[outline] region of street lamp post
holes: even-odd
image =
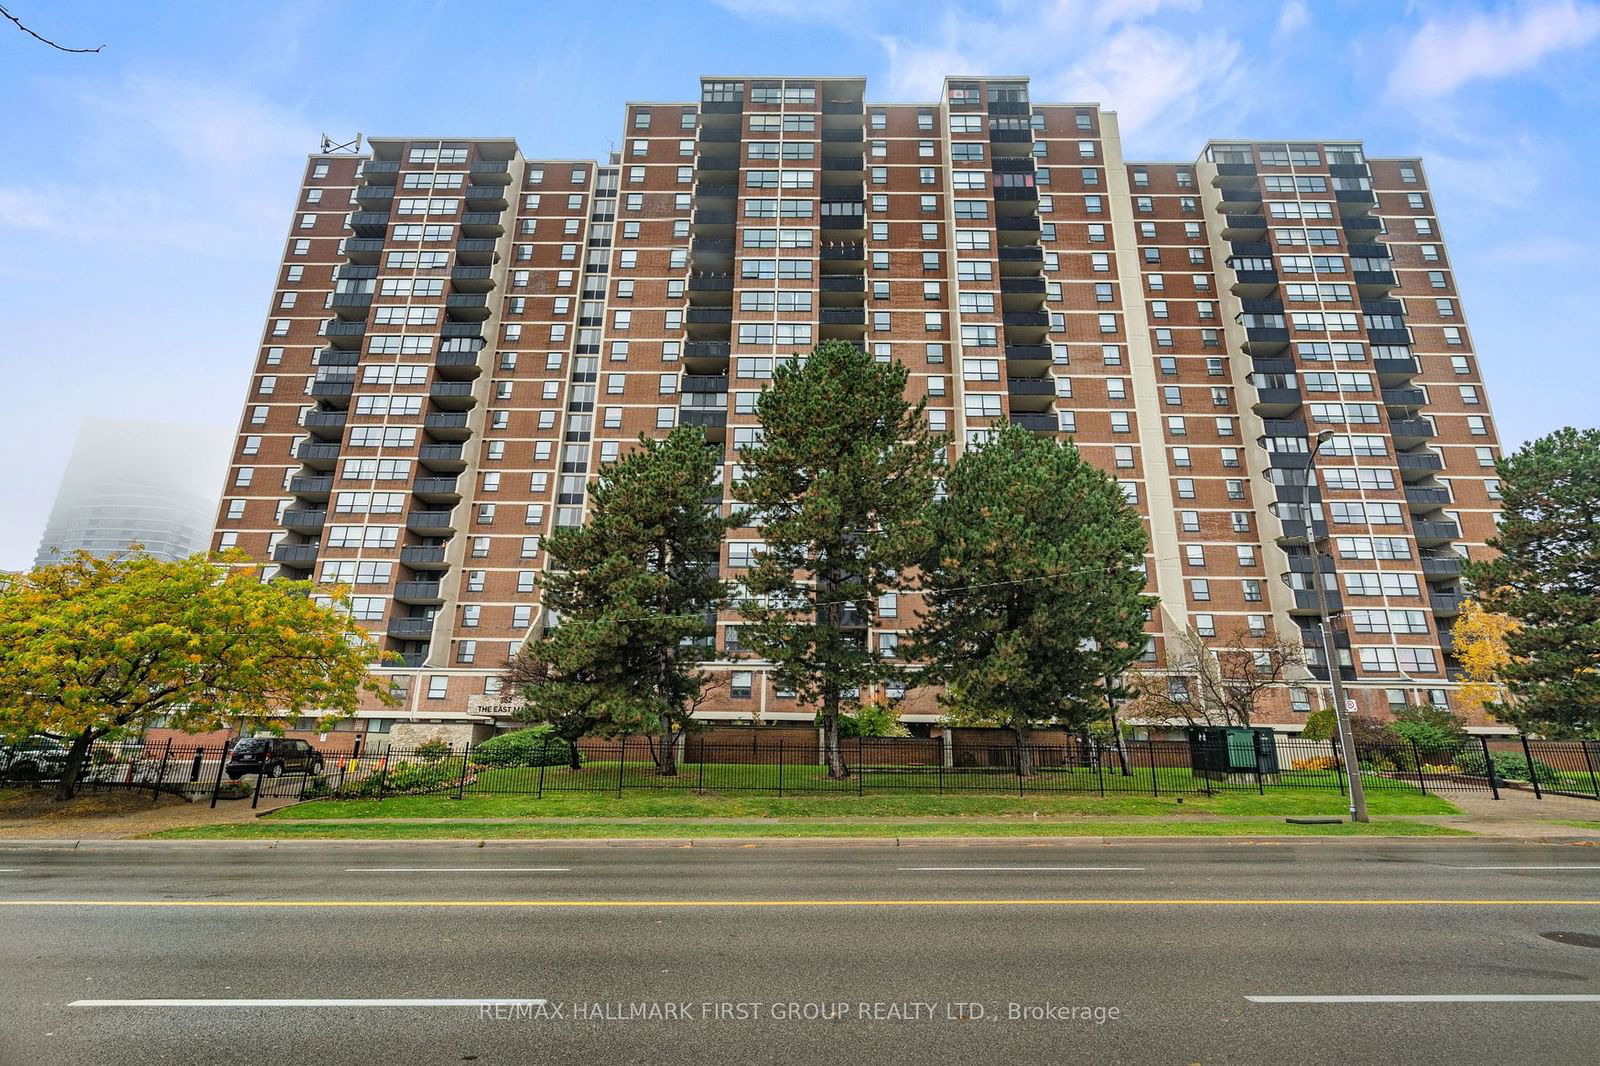
[[[1324,658],[1332,689],[1335,717],[1349,783],[1348,798],[1351,821],[1366,823],[1369,819],[1356,751],[1347,711],[1339,664],[1336,657],[1326,593],[1320,559],[1319,540],[1311,512],[1310,491],[1315,475],[1316,454],[1324,440],[1332,436],[1332,430],[1323,430],[1312,440],[1305,478],[1301,487],[1301,520],[1305,529],[1311,564],[1311,576],[1316,595],[1318,618]]]

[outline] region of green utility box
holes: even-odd
[[[1280,772],[1274,731],[1267,728],[1221,727],[1196,727],[1186,729],[1193,774],[1208,780],[1227,781],[1250,784],[1275,782]]]

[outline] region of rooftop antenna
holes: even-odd
[[[355,154],[360,153],[363,136],[358,130],[353,140],[345,142],[336,142],[324,132],[321,137],[321,154],[327,154],[343,152]]]

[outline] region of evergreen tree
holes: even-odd
[[[1594,735],[1600,731],[1600,430],[1580,431],[1569,427],[1530,443],[1496,463],[1503,500],[1502,522],[1488,545],[1499,553],[1495,558],[1469,563],[1464,572],[1484,610],[1506,615],[1517,623],[1503,635],[1508,656],[1503,673],[1515,700],[1502,708],[1523,727],[1555,735]]]
[[[942,443],[929,435],[921,404],[911,405],[903,398],[908,375],[903,365],[881,363],[852,344],[827,340],[802,361],[780,364],[757,406],[763,428],[763,442],[740,451],[741,477],[733,488],[752,525],[760,526],[765,547],[745,577],[743,638],[756,654],[772,662],[775,678],[820,710],[828,775],[835,779],[849,776],[837,746],[841,709],[858,704],[867,687],[899,676],[898,664],[865,644],[866,627],[875,623],[879,595],[898,586],[898,575],[916,560],[923,519],[934,487],[934,457]]]
[[[911,643],[911,656],[926,662],[925,680],[947,686],[941,699],[953,721],[1007,725],[1015,731],[1021,772],[1031,773],[1030,730],[1050,722],[1078,731],[1102,716],[1108,678],[1117,678],[1140,657],[1145,644],[1144,616],[1156,598],[1144,594],[1143,557],[1149,541],[1141,520],[1113,478],[1082,459],[1075,446],[1007,426],[982,446],[961,456],[948,481],[948,495],[933,506],[923,576],[927,611]]]
[[[711,501],[716,498],[721,455],[698,428],[679,427],[662,440],[641,438],[639,447],[605,468],[590,488],[590,520],[586,525],[555,530],[544,541],[551,567],[541,580],[544,604],[559,623],[525,648],[508,674],[526,702],[525,719],[550,722],[568,734],[579,728],[605,735],[651,734],[657,738],[656,764],[660,775],[676,774],[674,746],[711,682],[699,665],[711,654],[716,609],[726,593],[715,571],[721,536],[727,524]]]

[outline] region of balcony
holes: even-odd
[[[461,443],[423,444],[419,452],[419,463],[431,471],[438,472],[455,473],[465,469],[464,447]]]
[[[439,408],[452,411],[464,411],[474,406],[477,402],[473,392],[473,383],[469,381],[436,381],[430,386],[429,395],[431,400]]]
[[[395,196],[395,186],[391,185],[365,185],[358,187],[355,191],[356,202],[364,208],[369,208],[387,211],[388,206]]]
[[[499,238],[505,234],[501,211],[470,211],[462,214],[460,221],[460,231],[465,238]]]
[[[1396,465],[1404,477],[1410,480],[1416,480],[1435,472],[1442,471],[1444,467],[1442,457],[1432,451],[1423,450],[1414,452],[1398,452],[1395,457]]]
[[[469,169],[472,181],[484,183],[509,183],[511,179],[510,168],[510,160],[479,160],[472,163]]]
[[[1385,294],[1399,285],[1397,275],[1392,271],[1364,271],[1358,270],[1353,272],[1353,279],[1362,296]]]
[[[1054,397],[1056,393],[1053,379],[1046,377],[1012,377],[1007,379],[1007,391],[1011,397]]]
[[[1407,502],[1413,511],[1422,511],[1450,505],[1452,501],[1450,491],[1443,487],[1406,486],[1404,492]]]
[[[1239,185],[1224,187],[1220,193],[1219,211],[1225,214],[1234,213],[1240,210],[1249,211],[1259,211],[1263,201],[1262,194],[1258,188],[1248,185]]]
[[[1367,333],[1368,338],[1373,344],[1384,345],[1409,345],[1412,341],[1409,329],[1388,329],[1368,328]]]
[[[386,234],[390,214],[386,212],[370,211],[358,211],[350,214],[350,228],[358,237],[382,239]]]
[[[726,325],[732,322],[732,306],[690,306],[686,312],[685,321],[691,325]]]
[[[1391,420],[1389,424],[1391,434],[1395,438],[1398,447],[1400,441],[1414,442],[1430,439],[1435,436],[1435,430],[1431,423],[1425,419],[1402,419],[1400,420]]]
[[[735,246],[732,238],[717,238],[697,237],[691,241],[691,250],[698,255],[731,256]]]
[[[742,100],[710,101],[702,101],[699,107],[701,115],[713,115],[740,114],[743,109],[743,104]]]
[[[1247,213],[1225,215],[1220,235],[1226,240],[1245,240],[1256,241],[1262,239],[1267,228],[1267,220],[1261,214]]]
[[[324,527],[327,513],[326,508],[310,509],[291,508],[284,511],[281,523],[285,529],[302,533],[317,533]]]
[[[862,101],[854,100],[847,100],[843,101],[823,101],[821,109],[824,115],[845,115],[858,116],[864,114],[864,105]]]
[[[1448,556],[1425,556],[1420,560],[1424,576],[1429,579],[1456,579],[1462,574],[1462,557],[1452,555]]]
[[[1282,352],[1288,347],[1289,335],[1287,328],[1266,326],[1252,326],[1245,329],[1246,338],[1244,348],[1248,355],[1272,355]]]
[[[1018,369],[1028,370],[1040,374],[1045,372],[1044,368],[1053,361],[1053,352],[1051,346],[1047,344],[1006,344],[1003,350],[1008,365],[1013,365]],[[1028,374],[1018,376],[1034,376]]]
[[[865,262],[864,244],[853,242],[834,242],[822,245],[820,252],[820,259],[826,262]]]
[[[1021,215],[1019,216],[1001,216],[995,220],[996,230],[1003,231],[1022,232],[1030,234],[1040,232],[1040,219],[1033,215]]]
[[[1294,604],[1289,613],[1299,615],[1321,613],[1315,588],[1311,589],[1293,589]],[[1330,613],[1342,610],[1342,595],[1336,590],[1325,590],[1327,609]]]
[[[709,274],[703,273],[691,274],[687,283],[687,290],[692,293],[701,292],[732,292],[734,281],[732,274],[722,273]]]
[[[727,128],[704,127],[699,130],[698,140],[702,143],[739,143],[742,139],[742,129],[737,126],[725,127]]]
[[[1413,532],[1418,544],[1441,544],[1460,540],[1460,530],[1458,524],[1452,521],[1413,521]]]
[[[1020,277],[1010,278],[1002,277],[1000,284],[1000,289],[1003,295],[1037,294],[1043,296],[1046,291],[1046,283],[1043,278],[1035,277]]]
[[[866,227],[863,212],[844,212],[823,214],[820,218],[820,228],[825,231],[844,231],[849,232],[864,231]]]
[[[994,186],[993,191],[994,199],[999,203],[1036,203],[1039,199],[1037,188],[1032,186]]]
[[[442,546],[405,546],[400,549],[400,562],[414,570],[434,571],[447,569],[446,548]]]
[[[322,333],[335,348],[354,349],[359,348],[366,331],[366,324],[365,320],[349,321],[334,319],[326,322]]]
[[[988,133],[988,138],[992,144],[1031,144],[1033,140],[1032,131],[1025,129],[1015,129],[989,128]]]
[[[436,477],[418,477],[413,484],[413,494],[423,502],[431,504],[452,504],[461,501],[457,478],[453,476],[438,476]]]
[[[1289,541],[1305,543],[1307,539],[1307,524],[1301,519],[1279,518],[1280,530],[1275,539],[1280,542]],[[1320,543],[1328,537],[1328,527],[1326,521],[1312,521],[1311,526],[1311,532]]]
[[[738,187],[735,183],[712,182],[698,181],[694,187],[694,194],[697,199],[707,200],[716,199],[735,199],[738,194]]]
[[[488,238],[465,238],[458,241],[456,246],[457,262],[461,264],[492,265],[496,259],[496,241]]]
[[[1216,174],[1213,179],[1213,185],[1220,185],[1229,180],[1236,182],[1240,179],[1249,179],[1253,181],[1256,177],[1257,172],[1254,163],[1219,163],[1216,169]]]
[[[1241,270],[1235,272],[1234,279],[1231,285],[1232,292],[1236,295],[1247,298],[1261,298],[1269,295],[1279,282],[1279,277],[1275,270]]]
[[[452,535],[455,531],[452,509],[443,510],[414,510],[408,513],[406,523],[408,529],[421,535],[442,537]]]
[[[295,476],[290,479],[289,490],[293,496],[317,502],[327,502],[333,483],[333,477],[324,475],[322,476]]]
[[[1059,431],[1059,423],[1055,415],[1046,413],[1026,413],[1012,412],[1009,417],[1010,424],[1018,426],[1031,432],[1053,434]]]
[[[296,457],[305,465],[320,471],[331,470],[335,465],[340,453],[340,444],[309,439],[302,442],[296,452]]]
[[[1432,613],[1437,617],[1454,617],[1460,615],[1462,603],[1468,597],[1459,593],[1430,592],[1429,597]]]
[[[823,325],[858,326],[864,327],[866,323],[866,312],[864,308],[822,308],[819,313],[819,321]]]
[[[739,171],[739,159],[737,155],[706,155],[702,154],[695,159],[695,171],[701,174],[716,173],[730,173]]]
[[[727,359],[731,351],[731,343],[726,341],[688,341],[685,345],[684,353],[686,358],[695,359]]]
[[[346,239],[343,243],[343,250],[346,257],[354,263],[371,264],[377,264],[385,242],[380,238],[352,238]]]
[[[862,127],[852,124],[822,129],[821,140],[825,143],[848,143],[861,144],[864,140]]]
[[[508,206],[506,192],[504,186],[473,185],[466,188],[464,197],[468,206],[473,210],[486,209],[493,209],[497,212],[503,210]]]
[[[732,227],[737,219],[736,213],[731,210],[701,208],[693,212],[692,219],[692,225],[697,229]]]
[[[329,348],[316,353],[315,365],[319,367],[353,367],[359,364],[360,352],[352,350],[342,350]]]
[[[1335,201],[1340,204],[1364,205],[1371,206],[1376,204],[1376,195],[1369,189],[1341,189],[1335,191]]]
[[[1420,373],[1418,362],[1413,358],[1374,358],[1373,363],[1374,370],[1383,385],[1402,384],[1406,380]]]
[[[429,618],[414,618],[401,616],[389,619],[384,631],[390,636],[398,639],[415,640],[425,640],[431,638],[436,620]]]
[[[446,321],[440,325],[440,336],[447,339],[462,339],[483,341],[483,324],[479,322]],[[483,347],[482,342],[478,346]]]
[[[369,292],[337,292],[330,294],[328,305],[341,320],[364,320],[373,301],[373,294]]]
[[[1252,409],[1265,417],[1279,417],[1290,414],[1300,407],[1302,400],[1300,391],[1295,388],[1258,388]]]
[[[457,321],[480,321],[490,316],[489,297],[487,293],[464,293],[458,292],[447,295],[445,305],[447,317]]]
[[[494,286],[493,269],[489,266],[457,266],[452,269],[450,277],[453,289],[458,292],[489,292]]]
[[[347,418],[347,412],[340,410],[336,411],[310,411],[304,416],[303,424],[313,437],[337,442],[342,439],[343,433]],[[333,447],[337,456],[337,443]]]
[[[682,407],[679,412],[679,421],[682,426],[697,426],[707,429],[718,429],[725,428],[727,424],[727,409]]]
[[[317,380],[312,383],[310,396],[337,404],[343,403],[347,405],[353,390],[354,381],[349,380]]]
[[[393,182],[399,170],[400,164],[398,160],[382,160],[370,159],[364,161],[360,169],[361,176],[365,179]]]
[[[451,380],[468,380],[476,378],[482,372],[479,361],[480,353],[473,351],[445,351],[438,353],[435,359],[435,366],[439,377]]]
[[[824,294],[864,294],[866,290],[865,276],[858,274],[825,275],[819,279],[820,292]]]
[[[1370,233],[1374,234],[1381,230],[1381,220],[1374,217],[1347,217],[1342,220],[1343,226],[1347,233],[1352,236],[1348,239],[1355,240],[1357,235]]]
[[[319,545],[315,543],[303,544],[280,543],[273,550],[273,560],[283,565],[307,569],[311,568],[318,557]]]
[[[726,393],[729,386],[729,379],[727,375],[707,375],[687,374],[681,379],[680,392],[685,393]]]
[[[1422,389],[1410,388],[1412,389],[1381,389],[1381,396],[1384,404],[1397,407],[1420,407],[1426,405],[1426,395]]]
[[[838,155],[824,155],[821,160],[823,172],[842,173],[864,173],[864,157],[860,154],[840,154]]]
[[[425,415],[424,428],[430,435],[440,440],[465,440],[470,434],[467,414],[463,412],[438,412]]]
[[[444,602],[440,583],[436,581],[402,581],[395,584],[393,597],[397,602],[416,605],[438,605]]]

